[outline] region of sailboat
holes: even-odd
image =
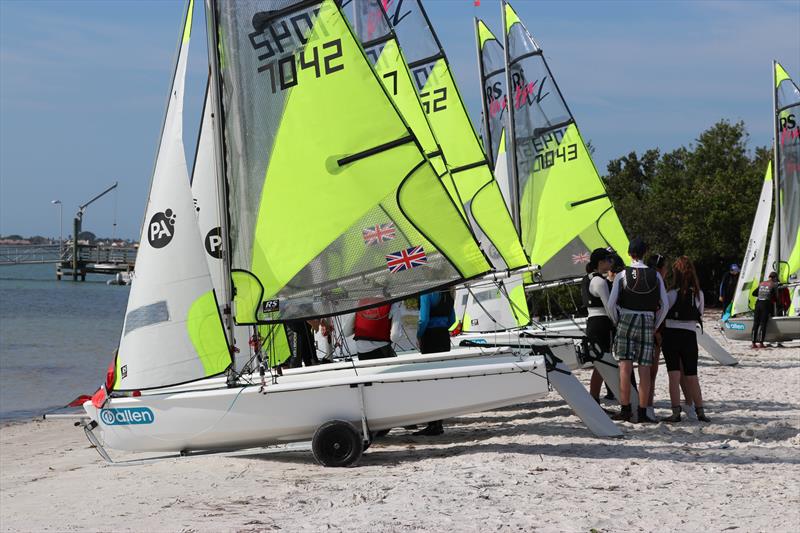
[[[577,129],[576,124],[555,81],[540,47],[527,30],[511,6],[505,1],[502,8],[505,31],[504,47],[483,21],[475,19],[484,121],[484,146],[491,147],[496,167],[494,172],[504,191],[511,210],[518,218],[523,211],[528,213],[517,223],[528,235],[540,240],[542,246],[532,245],[530,237],[524,241],[532,260],[552,266],[536,272],[536,282],[528,288],[539,289],[577,282],[593,247],[615,248],[625,257],[627,238]],[[511,298],[513,282],[534,282],[529,276],[505,281],[506,287],[493,287],[486,284],[479,290],[467,291],[461,302],[465,335],[457,338],[493,343],[531,342],[542,336],[584,336],[585,318],[575,318],[538,324],[530,321],[522,298],[519,304]],[[698,341],[720,364],[732,365],[738,362],[709,336],[699,332]],[[593,365],[606,373],[616,365],[610,356],[605,363],[585,356],[565,360],[571,369]],[[515,132],[509,138],[514,146],[516,171],[509,170],[506,143],[506,131]],[[517,200],[519,193],[515,183],[527,189],[528,209],[522,210]],[[565,148],[574,153],[575,160],[564,151],[564,135],[575,142]],[[512,106],[506,95],[506,86],[514,86]],[[538,206],[545,205],[544,209],[532,206],[538,194]],[[571,218],[573,227],[561,222]],[[564,206],[567,210],[561,213],[557,206]],[[533,159],[533,164],[526,165],[523,161]],[[575,253],[565,254],[566,249],[574,249]],[[554,139],[561,139],[557,147]]]
[[[334,0],[270,1],[208,0],[209,54],[217,192],[222,276],[216,290],[192,198],[182,139],[182,109],[188,45],[191,36],[193,1],[187,9],[148,200],[134,285],[130,294],[119,349],[104,385],[84,407],[90,419],[83,430],[103,454],[107,448],[147,452],[182,452],[226,450],[311,439],[315,458],[326,466],[346,466],[356,461],[376,431],[530,401],[549,392],[545,358],[529,349],[467,348],[443,354],[401,356],[390,361],[342,363],[279,373],[260,355],[258,370],[239,369],[232,353],[238,325],[256,329],[350,312],[484,276],[491,268],[459,205],[453,201],[413,131],[389,96]],[[363,229],[391,223],[394,236],[379,243],[367,242]],[[620,431],[609,421],[604,434],[618,436]],[[272,347],[258,341],[258,354]]]
[[[531,261],[540,265],[534,276],[539,285],[575,279],[584,274],[590,250],[597,247],[627,248],[627,239],[621,225],[540,48],[509,4],[503,2],[504,44],[499,41],[483,21],[476,19],[475,28],[482,95],[484,144],[495,166],[495,172]],[[465,334],[454,338],[459,343],[485,342],[495,344],[536,342],[544,335],[583,337],[583,323],[572,321],[545,329],[531,325],[524,297],[523,276],[516,276],[501,286],[471,287],[465,290],[460,304]],[[565,361],[571,369],[595,365],[608,375],[608,381],[613,387],[618,379],[615,360],[608,354],[603,354],[597,362],[588,349]],[[522,298],[512,298],[513,291],[521,292]],[[512,98],[508,99],[506,87],[511,87]]]
[[[780,64],[773,60],[773,114],[774,126],[773,159],[768,165],[758,205],[729,316],[722,321],[723,332],[730,340],[751,340],[755,299],[752,294],[762,279],[767,279],[771,272],[776,272],[780,283],[795,291],[800,287],[800,90]],[[768,320],[765,341],[778,342],[800,339],[800,305],[794,297],[785,316],[774,316]],[[769,251],[765,264],[764,255],[770,219],[772,219],[772,232]]]

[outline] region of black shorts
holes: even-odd
[[[668,371],[680,371],[682,366],[684,375],[689,376],[697,376],[698,352],[698,345],[695,331],[691,331],[677,328],[665,328],[663,332],[662,341],[662,350]]]
[[[450,351],[451,345],[451,341],[448,328],[427,328],[419,340],[420,352],[424,354],[442,352],[446,352]]]
[[[610,318],[606,316],[592,316],[587,319],[586,335],[590,342],[594,344],[603,353],[610,353],[614,327]],[[592,355],[598,356],[601,354],[593,354]]]

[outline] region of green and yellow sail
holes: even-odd
[[[505,48],[508,54],[507,77],[510,83],[508,106],[513,131],[509,138],[512,174],[519,195],[520,229],[523,245],[533,264],[541,265],[541,280],[549,280],[583,276],[592,248],[611,247],[626,257],[628,240],[572,115],[558,88],[541,50],[510,5],[504,1]]]
[[[242,4],[229,0],[218,2],[220,48],[227,61],[221,67],[222,85],[230,91],[223,96],[231,221],[232,268],[235,272],[236,316],[239,323],[297,320],[348,312],[381,301],[394,300],[483,274],[490,266],[423,149],[421,140],[390,98],[334,0],[289,3],[282,1]]]

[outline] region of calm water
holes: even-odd
[[[105,285],[110,276],[87,276],[87,282],[55,281],[55,265],[26,265],[22,266],[0,266],[0,420],[29,418],[52,408],[64,405],[79,395],[93,393],[101,382],[118,344],[130,287]]]

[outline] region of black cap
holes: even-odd
[[[639,258],[643,258],[644,254],[647,252],[648,247],[646,243],[640,237],[636,237],[631,240],[629,244],[628,251],[630,255],[634,255]]]

